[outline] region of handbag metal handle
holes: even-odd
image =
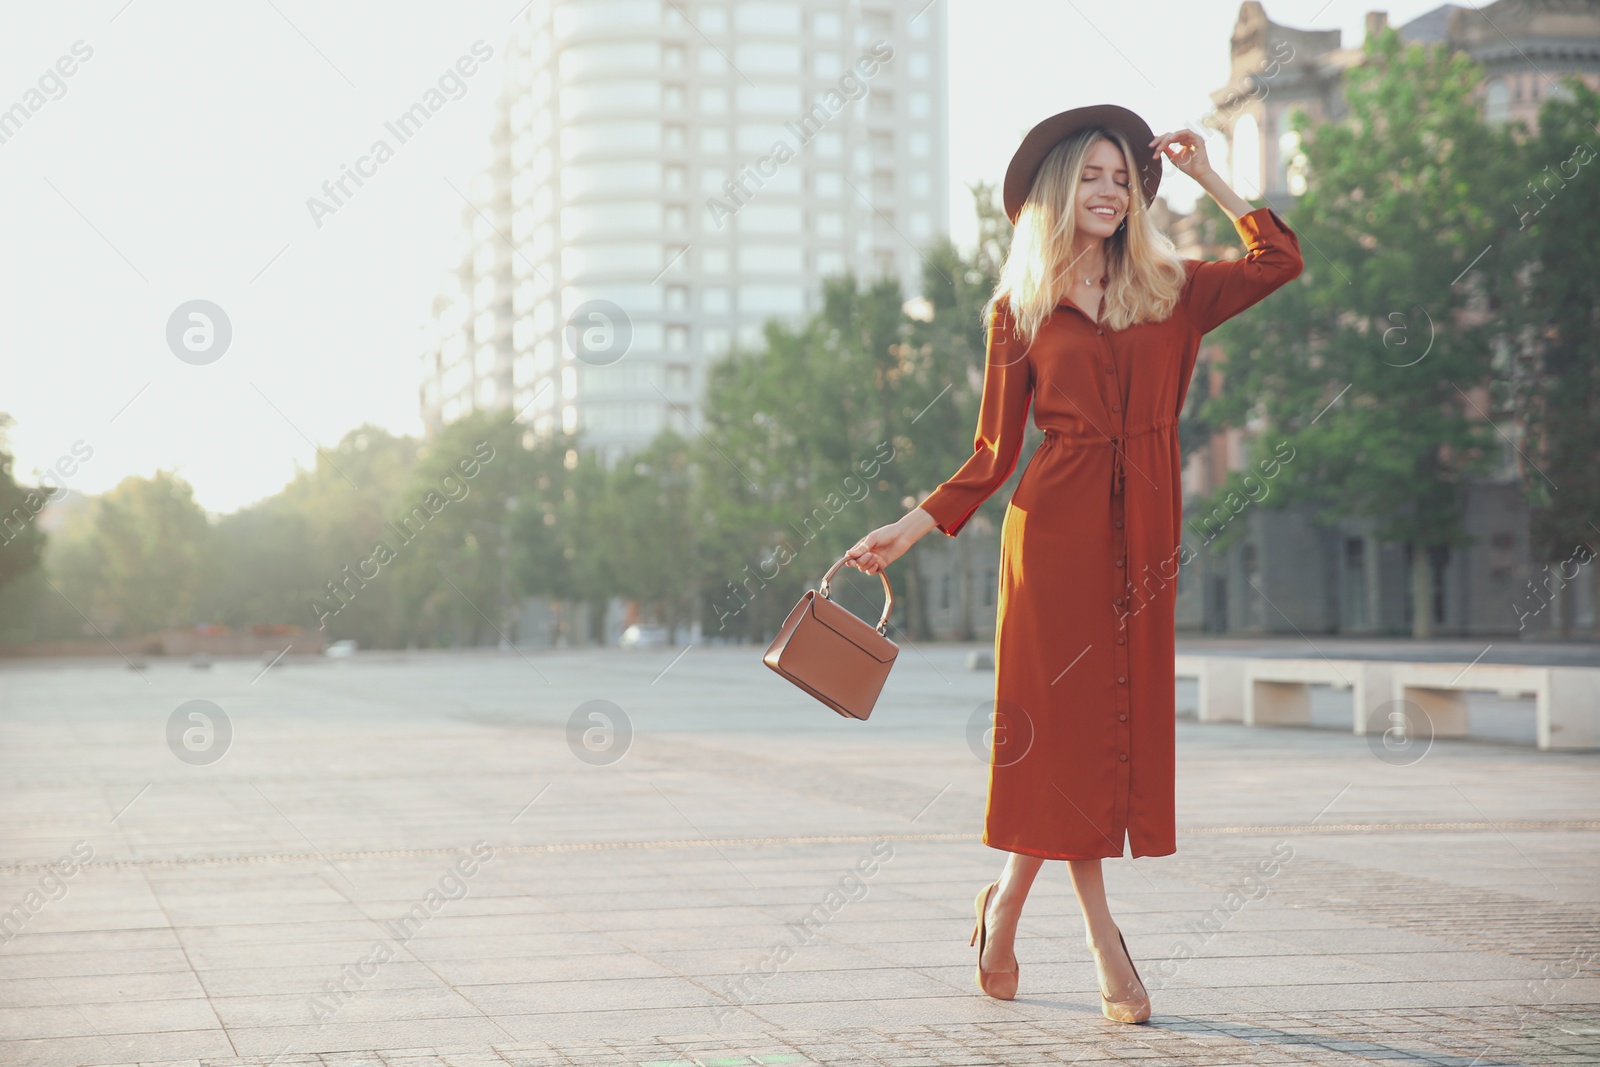
[[[885,594],[885,602],[880,619],[875,629],[881,635],[885,634],[894,599],[891,587],[886,575],[886,571],[880,570],[878,575],[882,581]],[[818,590],[820,595],[831,600],[829,593],[829,581],[842,565],[848,561],[848,555],[840,559],[832,565],[822,579]]]

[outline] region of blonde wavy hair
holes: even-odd
[[[1017,218],[1010,247],[1001,268],[998,283],[983,311],[986,326],[1000,300],[1007,300],[1017,334],[1030,344],[1064,295],[1075,229],[1075,209],[1081,176],[1089,154],[1099,140],[1108,140],[1121,150],[1125,161],[1136,158],[1121,133],[1101,127],[1087,127],[1060,142],[1045,156]],[[1153,224],[1135,168],[1130,164],[1129,207],[1122,226],[1104,241],[1107,273],[1105,324],[1119,330],[1138,323],[1165,320],[1175,309],[1187,277],[1183,260],[1170,238]]]

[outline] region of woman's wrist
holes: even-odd
[[[924,509],[919,506],[914,508],[899,520],[897,525],[914,540],[926,533],[937,525],[936,520]]]

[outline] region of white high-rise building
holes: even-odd
[[[820,308],[823,277],[850,269],[863,281],[886,273],[898,278],[907,297],[920,293],[923,248],[947,227],[948,197],[944,6],[920,0],[723,0],[535,0],[518,18],[503,57],[507,82],[492,164],[471,192],[459,263],[451,264],[423,348],[422,405],[430,431],[474,409],[512,407],[536,433],[570,430],[611,459],[649,440],[664,426],[692,436],[707,367],[735,342],[758,346],[764,321],[773,316],[797,323]]]

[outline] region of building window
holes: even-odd
[[[1345,624],[1354,627],[1364,627],[1368,625],[1366,592],[1366,573],[1365,538],[1346,538],[1344,549],[1344,574]]]
[[[1489,569],[1491,579],[1498,585],[1504,584],[1510,580],[1515,559],[1514,553],[1515,543],[1514,533],[1500,532],[1492,535]]]
[[[747,244],[739,250],[739,264],[741,272],[775,272],[787,274],[798,274],[802,269],[802,258],[800,245],[767,245]]]
[[[1279,157],[1284,169],[1284,186],[1292,196],[1302,196],[1307,190],[1308,159],[1301,147],[1301,140],[1298,132],[1291,131],[1282,135],[1279,142]]]
[[[1236,193],[1246,199],[1252,199],[1260,196],[1259,182],[1261,173],[1261,144],[1258,126],[1254,115],[1245,114],[1236,122],[1233,133],[1231,159],[1231,185]]]
[[[1432,615],[1434,623],[1444,623],[1446,619],[1446,591],[1447,569],[1451,551],[1447,548],[1429,549],[1428,561],[1432,571]]]
[[[747,3],[739,3],[735,9],[735,30],[745,32],[791,36],[800,33],[801,25],[799,7],[792,3]]]
[[[1485,121],[1489,123],[1502,123],[1510,118],[1510,91],[1504,79],[1496,78],[1488,83],[1485,90]]]

